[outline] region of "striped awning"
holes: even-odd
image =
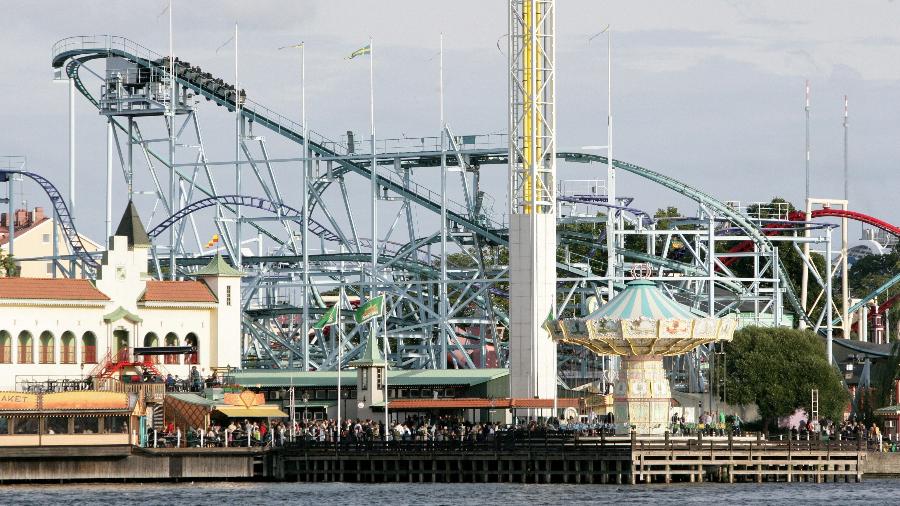
[[[276,406],[268,405],[261,405],[252,407],[234,406],[220,406],[214,410],[230,418],[287,418],[288,416]]]
[[[610,302],[604,305],[588,316],[587,320],[607,319],[620,320],[636,319],[642,317],[654,320],[667,319],[684,319],[688,320],[696,318],[688,307],[677,302],[664,294],[653,281],[645,280],[636,280],[628,283],[626,289],[613,298]]]

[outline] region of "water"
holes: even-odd
[[[437,484],[255,483],[215,482],[192,483],[31,485],[0,486],[0,504],[22,505],[37,504],[133,504],[143,506],[187,504],[220,506],[237,504],[241,506],[287,504],[355,504],[428,505],[474,504],[479,506],[497,504],[575,504],[602,503],[711,504],[781,504],[798,500],[808,503],[863,504],[883,504],[897,500],[897,493],[900,489],[900,479],[870,479],[862,483],[830,484],[797,483],[793,484],[707,484],[639,485],[634,486],[598,485]]]

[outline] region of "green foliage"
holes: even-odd
[[[887,406],[891,404],[891,393],[894,386],[894,382],[900,372],[900,341],[895,341],[892,347],[891,355],[887,359],[883,360],[875,361],[872,370],[872,385],[875,389],[874,402],[875,404],[874,409]]]
[[[747,214],[752,217],[763,219],[787,219],[789,213],[796,211],[796,208],[784,198],[775,196],[768,204],[754,204],[747,207]]]
[[[17,277],[19,274],[19,268],[16,264],[12,255],[6,254],[4,251],[0,250],[0,277]]]
[[[808,413],[812,389],[819,389],[819,412],[821,417],[839,420],[848,400],[848,396],[844,388],[838,371],[831,366],[825,357],[824,343],[812,332],[779,327],[775,328],[747,327],[736,332],[733,342],[725,344],[726,360],[726,383],[729,401],[741,404],[756,403],[764,421],[768,423],[777,418],[790,415],[798,408],[806,408]]]
[[[849,269],[849,286],[852,297],[861,298],[872,292],[900,271],[900,251],[896,250],[888,255],[870,255],[860,259]],[[896,293],[900,288],[896,285],[879,297],[880,301],[886,300]]]
[[[671,221],[665,218],[672,218],[679,217],[680,213],[677,207],[672,206],[668,206],[665,210],[661,208],[657,210],[653,217],[657,219],[657,229],[667,229],[670,227]]]

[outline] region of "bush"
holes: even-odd
[[[812,389],[819,389],[819,417],[840,420],[849,398],[838,371],[830,365],[825,355],[825,346],[821,339],[812,332],[785,328],[745,327],[735,333],[734,340],[725,344],[726,362],[726,383],[729,402],[741,404],[756,403],[765,426],[769,425],[777,418],[791,415],[797,408],[804,408],[809,414]]]

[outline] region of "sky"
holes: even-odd
[[[673,176],[722,200],[763,201],[779,195],[799,205],[804,195],[804,82],[811,81],[812,194],[818,197],[840,198],[843,194],[843,95],[849,95],[850,208],[900,224],[900,212],[893,201],[900,185],[900,66],[894,64],[900,51],[900,1],[607,1],[557,0],[557,124],[559,149],[606,144],[606,38],[592,36],[610,24],[613,38],[613,104],[615,157]],[[373,37],[376,50],[375,84],[377,129],[380,137],[437,135],[439,130],[437,68],[439,33],[444,33],[446,118],[456,134],[496,133],[506,130],[507,59],[497,46],[507,31],[506,2],[466,0],[449,3],[414,1],[175,1],[173,38],[177,56],[232,81],[234,73],[234,43],[225,44],[238,22],[239,81],[251,98],[289,117],[299,117],[297,53],[276,48],[305,41],[308,115],[310,128],[335,139],[347,131],[368,132],[368,65],[343,58]],[[1,1],[0,6],[10,21],[1,33],[3,77],[0,81],[0,104],[5,127],[0,139],[0,155],[26,155],[29,169],[51,178],[64,193],[68,193],[67,86],[53,82],[49,55],[55,41],[73,35],[118,34],[165,54],[168,47],[167,1]],[[76,104],[76,213],[80,229],[90,237],[102,238],[104,213],[102,193],[106,151],[104,121],[80,95]],[[675,204],[686,214],[694,214],[696,204],[637,176],[620,175],[618,193],[635,197],[634,206],[649,211]],[[198,108],[210,159],[222,161],[233,159],[233,118],[205,101]],[[505,166],[484,168],[497,209],[505,208]],[[603,179],[606,168],[597,164],[560,167],[560,179]],[[125,203],[123,180],[116,166],[114,213],[117,217]],[[265,133],[275,155],[293,156],[297,149]],[[25,185],[17,199],[46,203],[37,186]],[[423,184],[437,188],[437,170],[415,176]],[[158,223],[148,196],[138,204]]]

